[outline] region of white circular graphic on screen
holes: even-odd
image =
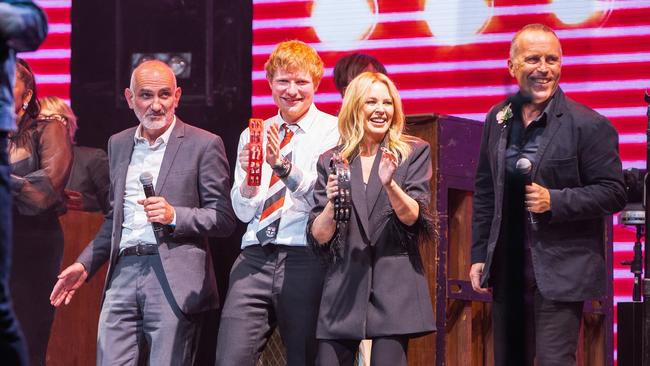
[[[562,23],[570,25],[577,25],[585,22],[595,17],[601,18],[605,18],[609,15],[612,5],[612,0],[554,0],[549,4],[550,10]]]
[[[311,23],[318,37],[322,43],[327,43],[329,47],[340,49],[352,49],[357,48],[356,43],[361,40],[367,39],[376,26],[378,9],[377,0],[314,0],[311,15]]]
[[[444,1],[436,0],[427,0],[422,15],[428,26],[436,41],[446,45],[453,45],[468,44],[474,42],[476,37],[486,25],[493,14],[493,1],[479,0],[448,0]]]

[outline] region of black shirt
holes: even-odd
[[[521,116],[521,108],[513,108],[513,116],[512,125],[509,131],[505,157],[506,161],[506,188],[505,193],[506,206],[516,206],[523,210],[524,204],[525,180],[525,176],[516,170],[516,162],[521,158],[526,158],[534,165],[536,164],[535,157],[538,149],[546,126],[547,116],[552,100],[547,105],[543,112],[525,128]]]
[[[497,256],[506,260],[497,266],[499,272],[498,276],[508,283],[502,290],[521,288],[524,284],[524,278],[532,276],[532,268],[527,268],[528,257],[525,250],[529,245],[526,234],[527,230],[525,203],[525,176],[516,170],[516,163],[521,158],[527,158],[535,166],[535,157],[544,133],[552,102],[552,99],[541,114],[526,127],[524,127],[521,110],[521,106],[512,105],[513,116],[512,120],[506,123],[513,123],[509,130],[505,156],[505,171],[504,210],[501,235],[503,247],[496,249],[505,252],[503,256]],[[493,294],[499,298],[504,295],[498,291]]]

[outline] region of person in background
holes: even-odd
[[[15,99],[15,53],[21,51],[34,51],[43,42],[47,34],[47,20],[43,11],[30,0],[0,0],[0,61],[0,137],[0,360],[7,365],[25,365],[27,361],[27,354],[23,337],[12,307],[9,279],[12,255],[12,202],[10,184],[10,167],[7,153],[8,147],[8,134],[16,129],[15,112],[24,106],[22,95]]]
[[[365,72],[354,78],[347,88],[339,118],[340,145],[320,156],[317,167],[318,177],[314,190],[315,204],[310,215],[308,226],[308,239],[313,248],[324,256],[329,263],[319,312],[317,333],[318,343],[317,365],[354,365],[354,357],[362,339],[372,339],[371,365],[407,366],[408,339],[436,331],[433,309],[419,249],[420,236],[428,237],[434,232],[433,218],[428,209],[431,195],[429,184],[432,174],[430,145],[421,139],[403,134],[405,120],[399,95],[392,81],[382,73]],[[352,213],[345,231],[341,231],[335,220],[335,200],[339,193],[338,177],[328,169],[335,154],[349,160]]]
[[[363,72],[367,71],[374,72],[378,72],[387,75],[386,69],[380,61],[371,55],[360,53],[352,53],[339,59],[335,65],[333,73],[333,78],[336,88],[343,97],[348,84],[357,76]]]
[[[472,224],[473,235],[470,278],[474,291],[486,293],[492,288],[495,365],[547,366],[552,365],[576,365],[576,351],[584,302],[606,294],[605,217],[624,208],[626,197],[616,131],[607,118],[566,96],[559,86],[562,62],[561,42],[553,30],[543,24],[530,24],[517,31],[512,40],[508,65],[509,73],[518,82],[519,90],[517,94],[494,106],[486,116],[475,181]]]
[[[108,198],[110,184],[108,162],[108,158],[104,150],[76,145],[75,136],[78,129],[77,118],[72,109],[60,98],[53,96],[40,98],[41,110],[38,118],[44,120],[54,120],[66,125],[70,141],[73,146],[73,163],[68,182],[65,189],[66,205],[68,209],[73,210],[108,213],[110,209]]]
[[[307,246],[306,232],[307,216],[313,204],[313,188],[316,178],[316,162],[319,155],[336,145],[339,136],[335,117],[318,110],[313,99],[324,71],[322,60],[313,48],[300,41],[287,41],[277,45],[265,65],[266,75],[273,99],[279,110],[277,115],[264,121],[264,159],[259,186],[248,186],[249,129],[244,130],[240,136],[234,186],[231,191],[233,207],[238,218],[249,225],[242,239],[242,252],[232,267],[228,293],[221,317],[216,356],[218,366],[254,366],[277,325],[287,352],[287,366],[308,366],[314,364],[316,352],[315,328],[323,282],[324,267]]]
[[[13,199],[13,260],[10,282],[16,312],[26,337],[31,365],[44,365],[50,331],[54,315],[54,308],[49,304],[48,296],[61,264],[64,243],[63,234],[58,218],[65,210],[63,191],[72,165],[72,150],[65,126],[55,121],[39,120],[40,107],[33,71],[24,60],[18,59],[16,66],[16,81],[14,89],[18,130],[10,134],[9,159],[11,166],[11,188]]]

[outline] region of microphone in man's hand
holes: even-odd
[[[532,164],[530,160],[526,158],[519,158],[516,163],[516,168],[519,173],[524,177],[526,186],[532,185],[532,174],[531,176],[532,168]],[[538,229],[538,225],[539,223],[537,215],[527,209],[527,220],[532,230],[535,231]]]
[[[155,196],[155,192],[153,184],[153,177],[151,173],[147,172],[142,172],[139,179],[143,187],[144,192],[146,197],[150,197]],[[164,229],[162,224],[156,222],[152,222],[152,226],[155,238],[156,238],[157,244],[161,244],[164,237]]]

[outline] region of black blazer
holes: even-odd
[[[108,196],[110,184],[109,173],[109,167],[107,154],[101,149],[79,146],[74,145],[73,150],[74,158],[66,189],[81,193],[83,202],[83,211],[95,212],[96,211],[102,211],[106,215],[110,210],[109,200]]]
[[[533,167],[532,176],[534,182],[549,189],[551,200],[551,212],[543,215],[540,229],[532,234],[531,253],[537,286],[544,297],[559,301],[582,301],[602,296],[606,289],[604,217],[624,208],[626,200],[621,163],[618,152],[618,134],[605,117],[565,96],[562,90],[558,88],[547,118],[547,123],[536,157],[537,164]],[[496,244],[502,240],[505,228],[502,222],[505,170],[505,154],[508,132],[513,119],[499,125],[496,120],[496,114],[507,104],[506,100],[492,108],[486,118],[481,145],[475,183],[473,221],[472,263],[485,262],[481,286],[488,287]]]
[[[364,189],[360,159],[353,159],[350,166],[353,212],[348,226],[349,230],[341,252],[342,259],[329,265],[324,283],[317,328],[317,339],[360,339],[394,335],[417,335],[435,331],[435,325],[431,300],[416,240],[412,234],[417,227],[408,228],[399,221],[392,208],[377,173],[381,156],[377,156],[366,188]],[[420,216],[429,205],[430,191],[429,183],[432,173],[429,144],[415,137],[411,143],[412,151],[408,158],[397,167],[393,179],[406,193],[421,204]],[[327,203],[325,188],[327,180],[329,163],[334,149],[321,155],[317,164],[318,177],[314,189],[315,206],[312,210],[308,228]],[[420,220],[413,226],[420,226]]]

